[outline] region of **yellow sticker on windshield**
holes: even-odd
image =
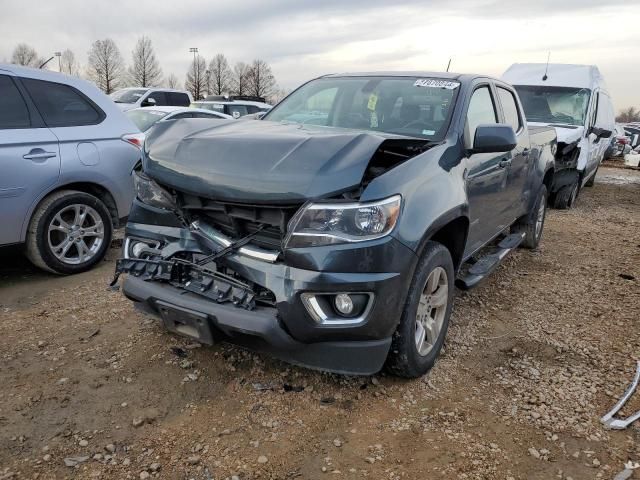
[[[371,93],[369,97],[368,104],[367,108],[372,111],[375,111],[377,103],[378,97],[375,93]]]

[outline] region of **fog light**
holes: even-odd
[[[350,295],[342,293],[335,296],[334,301],[334,305],[336,309],[340,314],[345,315],[350,315],[354,309],[354,305]]]

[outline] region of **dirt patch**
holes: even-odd
[[[518,251],[483,285],[469,293],[459,292],[444,354],[432,371],[421,380],[405,381],[382,375],[372,378],[346,377],[312,372],[225,344],[206,349],[166,333],[157,322],[136,312],[120,293],[107,290],[117,252],[112,250],[106,262],[95,270],[75,277],[53,277],[36,271],[14,253],[3,253],[4,268],[0,274],[0,434],[0,478],[204,479],[243,478],[345,478],[568,479],[613,478],[628,459],[640,460],[640,425],[618,432],[605,430],[598,421],[630,383],[640,352],[640,173],[601,168],[595,186],[582,191],[575,211],[550,211],[540,251]],[[625,412],[640,408],[640,394],[636,395]]]

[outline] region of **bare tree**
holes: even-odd
[[[640,121],[640,111],[634,107],[629,107],[626,109],[622,110],[618,116],[616,117],[616,121],[622,123],[636,122]]]
[[[267,102],[273,105],[277,104],[278,103],[287,96],[290,92],[290,90],[288,90],[281,88],[275,88],[271,94],[267,99]]]
[[[79,76],[80,72],[80,68],[79,64],[76,59],[74,53],[69,49],[67,49],[62,52],[60,59],[60,71],[66,74],[75,76]]]
[[[189,91],[195,100],[201,99],[207,87],[206,68],[206,64],[205,59],[198,55],[191,64],[189,71],[187,72],[187,76],[185,84],[185,89]]]
[[[256,59],[252,63],[249,69],[248,80],[248,91],[249,95],[264,97],[270,96],[273,92],[276,85],[276,82],[270,66],[264,61],[260,59]]]
[[[138,40],[132,54],[132,64],[129,69],[130,80],[134,86],[148,87],[152,86],[156,86],[161,82],[162,76],[162,71],[156,58],[154,50],[150,39],[145,36],[141,36]]]
[[[165,82],[166,86],[169,88],[174,88],[174,89],[178,88],[179,82],[178,78],[175,74],[171,74],[166,77]]]
[[[20,65],[24,66],[28,66],[37,68],[45,61],[40,57],[39,57],[35,49],[27,44],[25,43],[19,43],[15,48],[12,54],[11,63]]]
[[[249,79],[250,67],[243,62],[237,62],[234,67],[233,71],[232,82],[232,87],[234,95],[247,95],[249,91]]]
[[[229,66],[229,64],[226,58],[223,54],[216,54],[209,64],[209,74],[210,84],[207,89],[213,94],[218,95],[229,93],[232,87],[232,80],[233,74]]]
[[[115,42],[108,38],[103,40],[96,40],[92,45],[88,55],[88,77],[101,89],[106,93],[110,94],[122,84],[125,71],[124,62]]]

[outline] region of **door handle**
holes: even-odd
[[[506,168],[506,167],[511,165],[512,161],[511,159],[503,158],[504,159],[500,160],[498,164],[499,168]]]
[[[58,153],[52,152],[48,152],[40,148],[34,148],[28,153],[23,156],[24,159],[31,160],[45,160],[49,158],[56,157]]]

